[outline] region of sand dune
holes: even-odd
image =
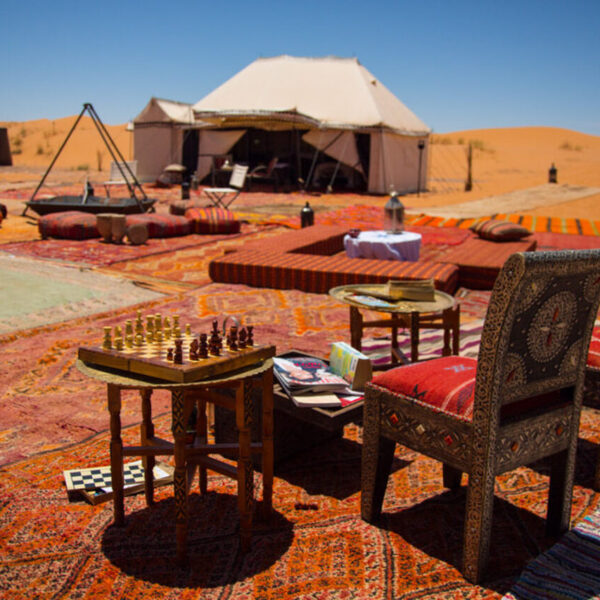
[[[471,130],[432,135],[428,168],[428,190],[419,195],[411,194],[402,199],[410,212],[426,212],[484,199],[491,199],[513,192],[542,186],[548,182],[548,170],[553,163],[558,171],[558,182],[571,187],[600,188],[600,136],[593,136],[565,129],[546,127],[511,128]],[[52,121],[46,119],[23,122],[0,122],[0,127],[7,127],[14,163],[12,168],[0,167],[0,184],[33,185],[38,181],[67,135],[76,118],[72,116]],[[49,180],[55,182],[83,181],[87,175],[92,179],[102,180],[109,169],[111,158],[89,117],[84,116],[60,156]],[[522,206],[531,214],[552,216],[600,218],[600,196],[594,189],[584,190],[577,199],[555,196],[551,205]],[[133,134],[126,129],[126,124],[106,126],[125,158],[130,159],[133,153]],[[464,190],[467,173],[467,149],[470,142],[472,146],[472,166],[473,188],[469,193]]]

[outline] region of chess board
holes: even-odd
[[[76,494],[81,494],[94,505],[109,500],[113,497],[111,471],[110,465],[83,469],[65,470],[63,473],[68,494],[71,498]],[[136,493],[144,489],[144,470],[141,460],[124,464],[123,468],[124,484],[124,493],[127,495]],[[153,473],[155,486],[165,485],[173,481],[173,468],[159,462],[154,468]]]
[[[230,345],[227,340],[220,339],[221,344],[217,356],[212,350],[202,357],[191,351],[192,344],[198,345],[199,334],[186,329],[185,334],[175,328],[166,338],[157,341],[154,337],[155,330],[147,326],[143,330],[139,314],[137,328],[139,333],[135,344],[115,344],[115,340],[123,339],[121,328],[115,333],[106,330],[103,345],[79,347],[78,358],[88,364],[111,368],[128,373],[133,373],[175,383],[189,383],[215,377],[259,363],[275,355],[276,349],[271,345],[255,345],[252,339],[252,344],[240,347],[238,343]],[[179,360],[173,354],[176,342],[180,345]],[[217,335],[217,325],[213,323],[212,336]],[[148,338],[147,331],[152,331],[153,335]]]

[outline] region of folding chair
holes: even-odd
[[[248,166],[235,164],[229,182],[229,187],[216,187],[206,188],[202,191],[207,195],[213,206],[227,209],[233,203],[244,187]]]

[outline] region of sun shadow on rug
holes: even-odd
[[[175,507],[173,498],[163,499],[152,506],[127,514],[125,527],[109,526],[102,536],[102,552],[111,563],[126,575],[151,583],[169,587],[186,588],[215,588],[242,581],[268,569],[281,560],[291,545],[293,538],[293,524],[279,512],[274,511],[268,523],[258,519],[256,513],[261,506],[257,502],[253,525],[251,549],[246,553],[241,552],[239,536],[239,515],[236,495],[211,492],[201,496],[192,492],[189,497],[190,520],[188,530],[188,564],[184,567],[177,566],[175,559],[176,552],[175,537]]]

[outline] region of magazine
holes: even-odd
[[[298,393],[344,391],[348,389],[348,382],[342,377],[331,372],[327,363],[319,358],[297,356],[287,358],[273,357],[274,372],[281,385],[290,391]]]
[[[293,356],[285,358],[273,357],[274,373],[283,390],[287,393],[288,397],[299,407],[340,407],[359,400],[363,395],[353,391],[347,381],[342,377],[331,372],[328,365],[325,361],[314,357],[300,356]]]

